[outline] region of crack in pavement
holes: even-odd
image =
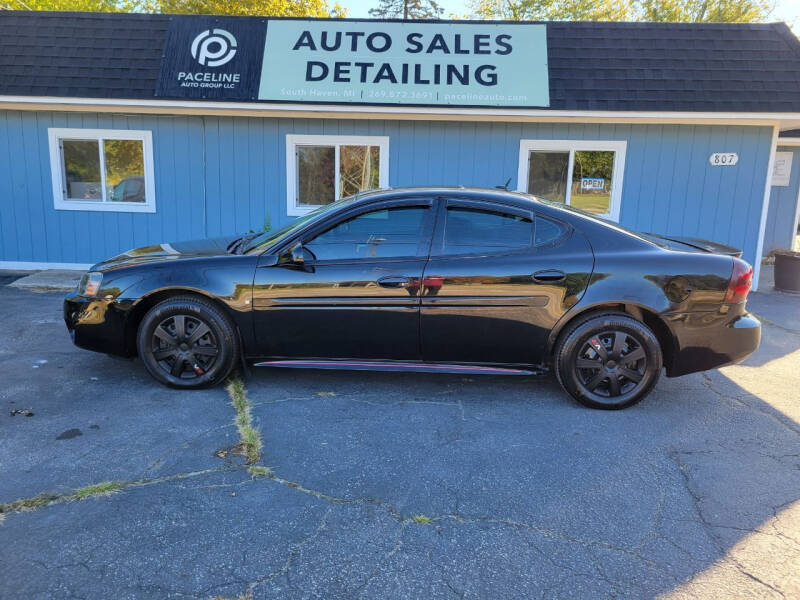
[[[790,328],[783,326],[752,312],[749,313],[758,320],[764,325],[776,328],[793,335],[800,335],[800,330]]]
[[[706,533],[709,539],[713,542],[722,558],[719,560],[731,565],[743,575],[785,598],[784,592],[752,573],[734,557],[730,553],[726,553],[726,546],[715,531],[716,526],[707,520],[701,509],[702,497],[698,495],[692,487],[688,472],[689,466],[680,457],[681,451],[673,451],[668,454],[678,468],[683,480],[684,486],[691,499],[700,524]]]
[[[744,398],[752,397],[752,394],[746,392],[742,397],[727,394],[717,389],[714,382],[707,372],[702,372],[703,383],[709,390],[720,398],[738,406],[753,411],[769,418],[791,432],[800,435],[800,426],[788,417],[780,413],[776,413],[768,409],[753,405],[745,401]]]
[[[73,492],[65,494],[50,494],[42,493],[31,498],[21,499],[0,504],[0,515],[6,516],[22,512],[33,512],[54,505],[72,501],[79,501],[109,495],[101,493],[91,495],[84,498],[75,498],[75,489]],[[113,482],[118,486],[115,491],[122,491],[133,488],[144,487],[171,481],[182,480],[213,473],[228,471],[245,470],[240,466],[225,466],[216,468],[182,473],[155,478]],[[41,503],[31,508],[24,507],[24,501],[33,499],[42,499]]]

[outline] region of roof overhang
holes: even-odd
[[[661,123],[762,125],[777,126],[781,131],[800,127],[800,113],[612,111],[548,110],[497,107],[401,106],[334,104],[195,101],[154,99],[120,99],[22,96],[0,96],[0,108],[11,110],[32,110],[150,114],[166,114],[303,118],[324,118],[454,121],[555,122],[628,123]]]

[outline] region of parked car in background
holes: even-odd
[[[145,183],[144,176],[140,175],[134,175],[122,179],[117,185],[112,188],[111,196],[111,201],[118,202],[145,202]]]
[[[240,360],[259,366],[400,370],[520,375],[553,370],[564,389],[581,403],[594,408],[619,409],[636,403],[652,389],[664,368],[671,377],[741,361],[758,347],[761,324],[745,312],[753,270],[728,247],[704,241],[672,239],[635,233],[580,211],[524,194],[499,190],[448,188],[411,188],[364,193],[327,205],[276,231],[227,239],[167,244],[132,251],[93,266],[64,304],[65,321],[75,343],[83,348],[127,356],[138,355],[151,375],[161,383],[180,388],[204,387],[224,380]]]

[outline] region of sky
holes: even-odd
[[[800,0],[777,0],[775,9],[769,21],[783,21],[793,28],[796,35],[800,36]],[[369,18],[368,10],[378,5],[378,0],[338,0],[339,4],[349,9],[349,17],[356,18]],[[447,18],[452,14],[468,14],[467,0],[438,0],[440,5],[444,8],[443,18]]]

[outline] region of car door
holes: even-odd
[[[280,264],[256,268],[253,297],[255,336],[263,356],[288,358],[420,360],[419,319],[420,284],[432,237],[434,215],[433,202],[429,197],[382,202],[356,209],[330,223],[322,224],[301,238],[305,255],[304,265]]]
[[[561,315],[578,301],[586,287],[593,268],[593,256],[587,240],[569,225],[514,205],[447,197],[441,203],[431,254],[424,273],[421,306],[421,330],[423,360],[431,362],[490,363],[501,364],[535,364],[541,361],[548,334]]]

